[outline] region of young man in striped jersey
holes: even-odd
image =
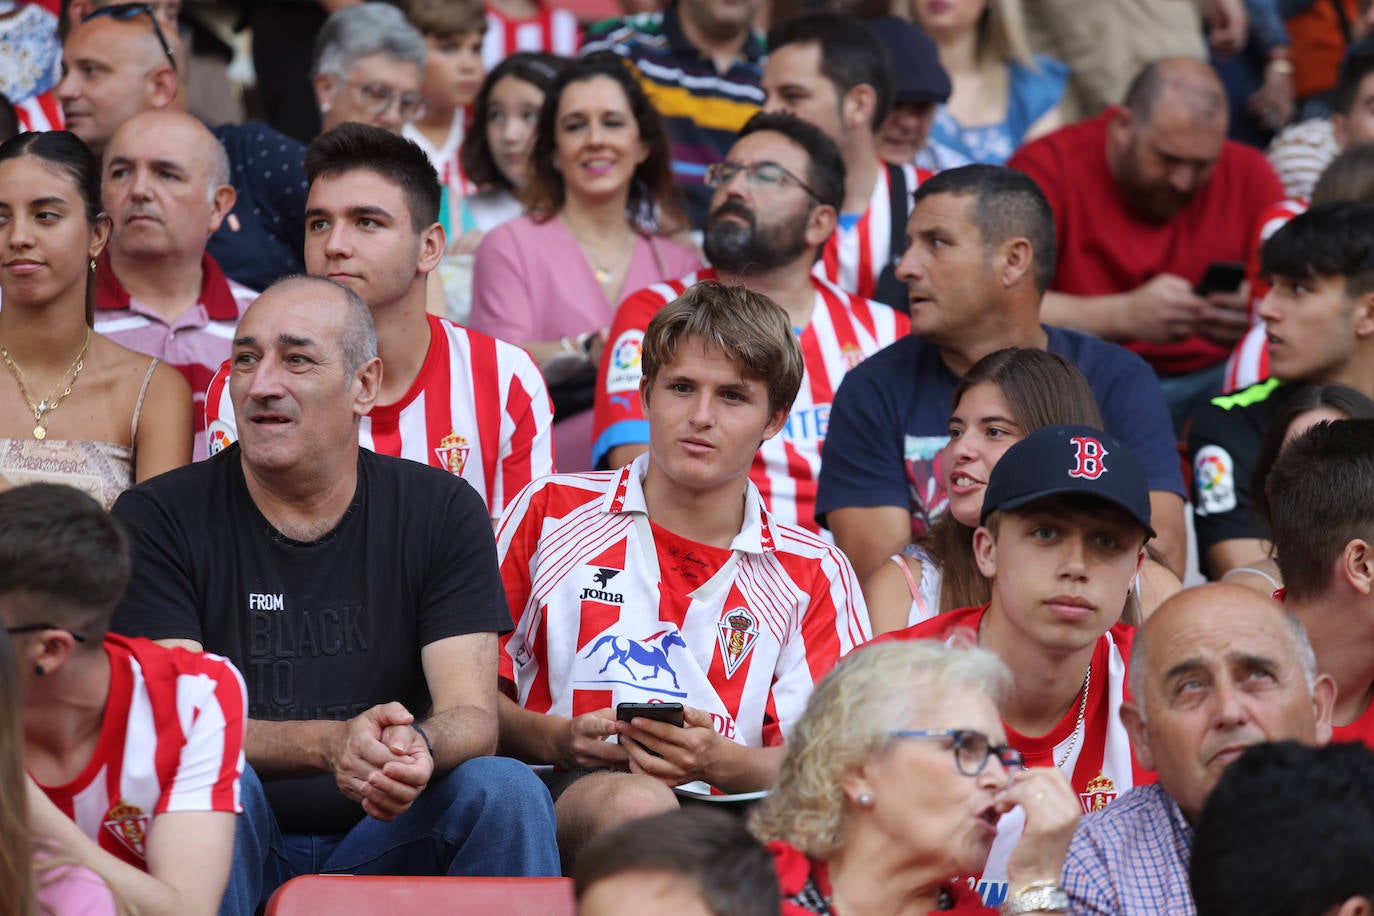
[[[688,794],[753,793],[774,781],[788,732],[817,682],[841,656],[868,637],[867,614],[852,569],[839,551],[818,537],[772,517],[748,473],[760,443],[780,433],[802,379],[802,354],[786,313],[767,298],[744,288],[702,282],[655,315],[642,339],[644,373],[637,392],[648,424],[648,452],[616,471],[550,477],[532,484],[513,502],[497,533],[502,575],[516,630],[503,641],[500,672],[506,694],[499,702],[502,752],[563,770],[550,775],[566,869],[586,838],[619,821],[676,806],[670,786]],[[683,727],[639,717],[617,722],[618,703],[683,703]]]
[[[230,871],[246,727],[244,683],[233,666],[221,656],[167,648],[107,633],[112,614],[130,576],[130,548],[120,526],[89,497],[66,485],[34,484],[0,493],[0,612],[19,662],[30,817],[34,834],[61,843],[61,852],[98,873],[128,908],[147,914],[211,914],[216,912]]]
[[[1002,710],[1009,743],[1023,754],[1028,766],[1058,767],[1071,782],[1085,813],[1106,806],[1147,776],[1133,758],[1128,733],[1117,714],[1125,698],[1127,664],[1135,628],[1120,622],[1123,606],[1145,556],[1144,542],[1152,535],[1148,477],[1142,464],[1129,448],[1105,432],[1086,426],[1049,426],[1038,429],[1011,447],[992,469],[972,547],[981,573],[992,582],[989,604],[955,610],[879,639],[888,640],[968,638],[999,655],[1013,673],[1012,697]],[[1007,862],[1025,823],[1019,807],[1003,816],[978,887],[988,905],[996,906],[1008,895]]]
[[[848,293],[810,273],[817,251],[832,235],[844,192],[844,163],[835,145],[818,127],[786,113],[762,113],[749,120],[723,162],[713,166],[710,179],[715,188],[703,247],[714,268],[660,283],[627,297],[613,320],[596,391],[593,458],[598,467],[620,467],[648,448],[649,432],[638,395],[641,378],[640,354],[645,329],[653,315],[698,280],[715,279],[765,295],[785,310],[801,346],[804,369],[802,384],[780,435],[763,443],[749,473],[774,517],[816,532],[814,509],[822,446],[830,420],[831,402],[843,376],[864,359],[906,334],[907,318],[889,308]]]
[[[483,496],[493,520],[528,481],[553,472],[552,409],[540,370],[521,348],[425,313],[426,279],[442,257],[447,239],[438,221],[440,190],[436,172],[418,145],[379,128],[347,123],[315,139],[307,152],[306,171],[311,184],[307,202],[305,260],[309,272],[347,285],[361,296],[373,314],[384,371],[377,403],[359,423],[360,444],[373,451],[439,467],[467,480]],[[225,364],[212,384],[206,401],[207,427],[212,455],[238,438]]]

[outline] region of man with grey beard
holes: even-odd
[[[818,532],[813,509],[821,452],[835,390],[848,369],[907,333],[908,319],[888,307],[847,293],[812,274],[813,262],[835,228],[844,196],[844,163],[836,144],[815,126],[785,113],[760,113],[749,120],[725,159],[711,167],[706,181],[714,190],[705,230],[704,251],[714,267],[631,294],[618,309],[600,367],[596,395],[592,458],[598,467],[620,467],[647,449],[649,439],[639,395],[640,351],[645,329],[655,313],[699,280],[715,280],[726,285],[740,285],[769,297],[788,313],[801,343],[807,371],[783,432],[763,444],[750,471],[771,512],[782,520]]]

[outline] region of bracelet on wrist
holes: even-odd
[[[1027,884],[1015,893],[1007,897],[1000,907],[1001,916],[1019,916],[1032,913],[1067,913],[1069,905],[1069,897],[1055,880],[1043,880]]]

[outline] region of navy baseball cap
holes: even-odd
[[[892,65],[894,103],[921,102],[946,103],[952,91],[950,79],[941,64],[935,43],[913,22],[894,16],[879,16],[864,23],[886,48]]]
[[[980,519],[983,523],[993,511],[1013,510],[1048,497],[1064,495],[1086,495],[1110,502],[1124,510],[1144,527],[1152,538],[1149,479],[1144,466],[1130,449],[1108,433],[1086,425],[1059,425],[1039,428],[1006,451],[994,467],[985,491]]]

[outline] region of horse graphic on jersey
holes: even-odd
[[[598,673],[603,675],[613,662],[618,662],[636,682],[641,680],[630,667],[628,662],[632,661],[652,670],[643,680],[656,680],[661,671],[667,671],[672,678],[674,689],[680,689],[676,674],[667,657],[668,650],[674,646],[687,648],[680,633],[675,631],[661,631],[648,637],[643,642],[612,634],[601,636],[582,657],[591,658],[603,645],[609,645],[610,652],[605,663]],[[644,644],[663,636],[658,647]]]

